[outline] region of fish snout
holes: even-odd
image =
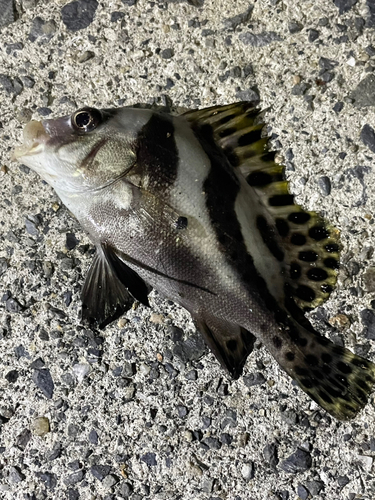
[[[25,156],[33,155],[39,153],[43,150],[46,143],[51,137],[47,132],[42,122],[35,120],[31,120],[25,127],[23,131],[23,144],[15,148],[12,157],[12,161],[17,160]]]

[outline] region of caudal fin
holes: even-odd
[[[357,414],[366,404],[375,382],[375,364],[361,357],[354,354],[345,348],[334,344],[327,339],[318,335],[312,338],[305,350],[296,352],[293,366],[289,366],[288,372],[305,392],[331,415],[340,420],[348,420],[354,418]]]

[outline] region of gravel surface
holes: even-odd
[[[187,313],[153,292],[150,309],[139,306],[102,332],[87,330],[80,325],[80,291],[93,251],[89,240],[52,191],[29,168],[10,163],[10,152],[20,140],[22,126],[32,117],[60,116],[84,105],[104,107],[142,103],[170,104],[187,109],[260,97],[273,147],[283,156],[292,191],[303,206],[323,212],[340,230],[344,247],[338,287],[327,304],[309,315],[317,328],[335,341],[375,360],[375,260],[374,249],[375,169],[375,10],[373,0],[262,0],[229,2],[222,0],[80,0],[74,1],[0,0],[0,347],[0,497],[5,500],[82,499],[149,499],[217,500],[374,499],[375,493],[374,465],[375,442],[374,399],[354,422],[340,423],[329,417],[295,386],[259,344],[245,366],[244,377],[235,382],[228,380],[197,334]]]

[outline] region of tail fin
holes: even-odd
[[[329,413],[339,420],[348,420],[354,418],[357,414],[366,404],[375,382],[375,364],[359,356],[340,346],[334,344],[324,337],[309,334],[310,341],[306,347],[298,350],[293,361],[288,367],[288,371],[306,393]],[[288,353],[292,358],[292,353]]]

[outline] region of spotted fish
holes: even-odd
[[[375,380],[375,365],[326,339],[313,329],[303,312],[320,305],[327,299],[335,284],[339,255],[338,232],[314,212],[307,212],[294,203],[283,174],[283,167],[276,163],[274,153],[267,152],[259,112],[254,103],[244,102],[192,111],[174,117],[165,111],[137,108],[97,109],[86,107],[69,116],[41,122],[31,121],[24,129],[24,144],[15,149],[14,157],[34,170],[49,183],[90,236],[97,249],[82,290],[83,319],[92,325],[103,328],[129,308],[135,299],[148,306],[149,289],[154,288],[189,311],[198,329],[223,367],[236,379],[240,376],[256,337],[266,346],[280,365],[310,397],[337,419],[352,419],[366,403]]]

